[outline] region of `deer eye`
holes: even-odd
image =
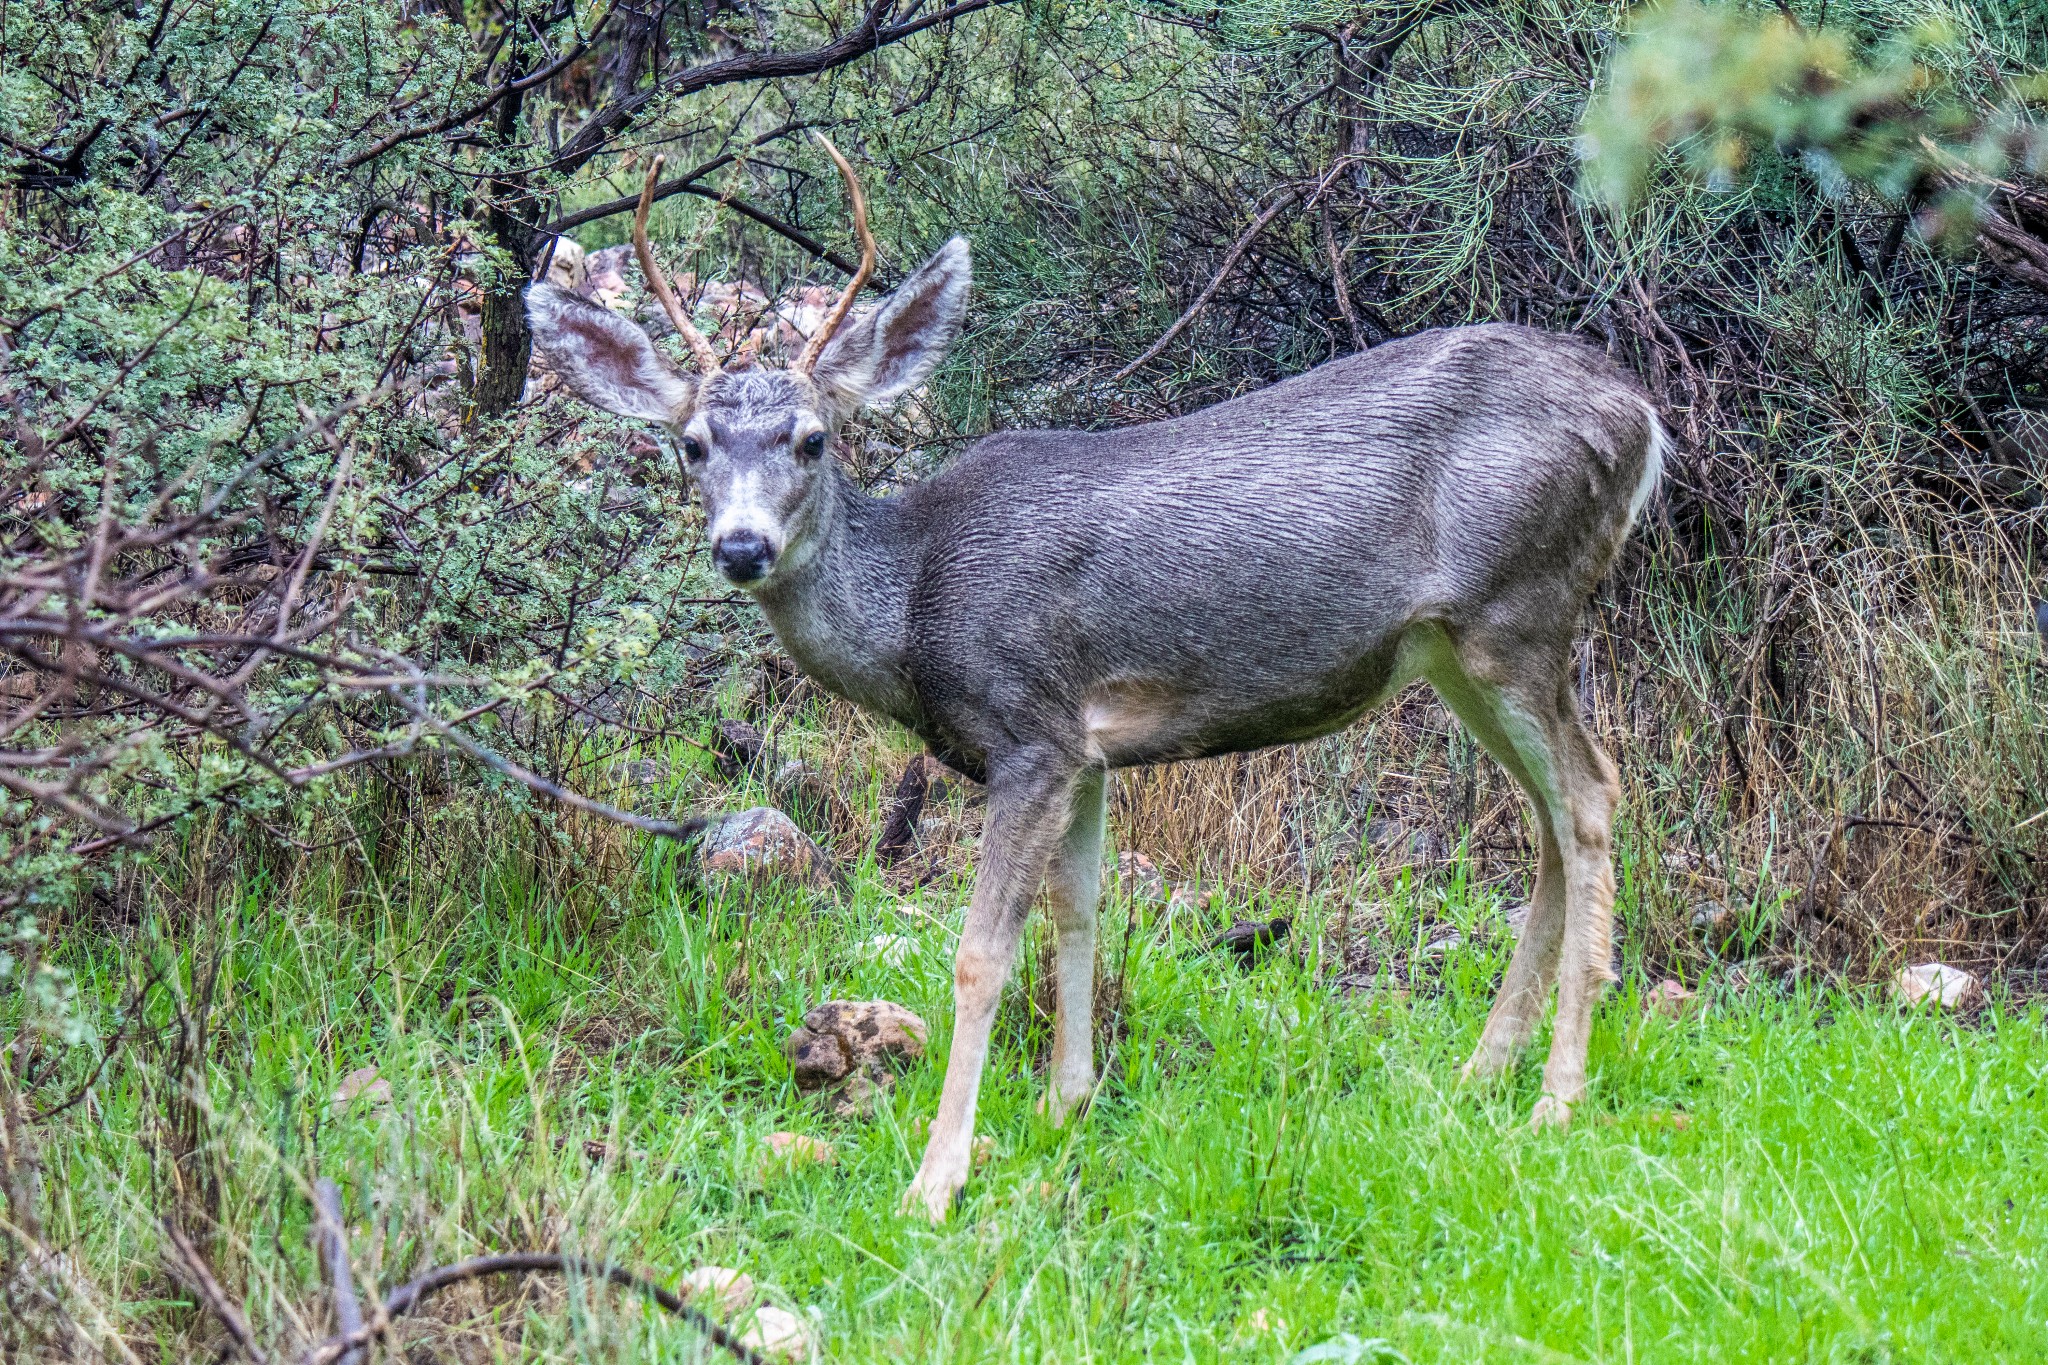
[[[682,450],[686,463],[695,464],[702,462],[705,457],[705,450],[701,442],[694,438],[686,437],[682,443]]]
[[[827,439],[823,432],[812,432],[799,445],[798,450],[801,457],[807,460],[816,460],[823,455]]]

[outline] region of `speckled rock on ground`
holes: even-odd
[[[823,890],[833,882],[830,858],[784,814],[770,807],[757,807],[718,819],[704,834],[699,855],[703,870],[714,875],[751,879],[786,878]]]
[[[893,1083],[893,1067],[923,1058],[928,1031],[925,1021],[909,1010],[890,1001],[828,1001],[807,1012],[800,1027],[783,1044],[799,1090],[818,1093],[823,1103],[836,1114],[849,1115],[867,1112],[875,1095]]]

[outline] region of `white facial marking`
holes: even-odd
[[[781,531],[775,514],[762,495],[762,480],[758,471],[746,471],[735,476],[724,492],[715,518],[710,528],[710,541],[715,546],[724,536],[741,531],[752,532],[767,541],[771,547],[780,549]]]

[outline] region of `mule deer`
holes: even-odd
[[[864,249],[860,271],[789,369],[725,368],[672,297],[645,240],[646,183],[633,235],[642,269],[695,358],[696,374],[673,369],[634,323],[543,283],[527,294],[534,334],[569,385],[599,409],[668,426],[702,495],[716,569],[753,596],[794,661],[827,689],[911,728],[946,764],[987,785],[986,836],[955,966],[956,1019],[937,1118],[905,1205],[941,1219],[968,1175],[977,1095],[997,1002],[1042,881],[1057,930],[1057,1009],[1046,1111],[1061,1123],[1093,1092],[1092,995],[1106,789],[1110,770],[1304,741],[1339,730],[1416,679],[1425,679],[1523,788],[1534,810],[1540,857],[1529,919],[1464,1077],[1500,1074],[1531,1036],[1556,979],[1559,1007],[1534,1124],[1563,1125],[1583,1091],[1591,1010],[1609,971],[1615,769],[1582,728],[1568,666],[1581,610],[1656,483],[1667,441],[1646,391],[1596,350],[1521,326],[1476,326],[1408,336],[1189,416],[1106,432],[1052,431],[990,435],[928,481],[888,498],[866,496],[829,456],[837,431],[860,407],[901,394],[926,378],[960,328],[971,272],[966,241],[952,239],[873,310],[848,316],[875,256],[858,180],[834,148]]]

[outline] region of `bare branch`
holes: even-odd
[[[597,110],[563,145],[548,169],[557,174],[569,174],[609,147],[611,140],[631,125],[659,101],[729,84],[818,74],[846,64],[940,24],[1016,0],[963,0],[916,18],[893,24],[883,22],[895,0],[881,0],[868,6],[859,24],[816,48],[793,52],[774,51],[746,53],[685,69],[645,90],[614,100]]]
[[[1302,187],[1290,187],[1246,228],[1226,254],[1222,263],[1209,282],[1193,302],[1168,329],[1143,352],[1112,376],[1112,382],[1122,382],[1162,353],[1205,309],[1255,239],[1276,218],[1302,196]]]
[[[395,131],[340,163],[343,170],[352,170],[377,159],[397,147],[466,125],[488,113],[507,98],[546,84],[583,56],[602,33],[616,9],[609,6],[587,34],[553,62],[521,78],[500,84],[484,99],[429,123]]]
[[[333,1180],[322,1176],[313,1185],[313,1200],[316,1212],[315,1236],[319,1253],[328,1276],[339,1336],[347,1338],[363,1332],[363,1318],[360,1301],[355,1290],[339,1189]],[[343,1350],[336,1358],[336,1365],[360,1365],[368,1351],[361,1346]]]
[[[164,1258],[167,1269],[199,1298],[204,1307],[223,1325],[240,1354],[254,1365],[268,1365],[269,1356],[258,1346],[244,1312],[225,1292],[202,1255],[185,1234],[169,1217],[160,1220],[160,1226],[169,1246]]]
[[[383,1301],[381,1321],[319,1343],[301,1356],[301,1365],[340,1365],[349,1350],[363,1346],[389,1328],[388,1321],[412,1312],[431,1295],[460,1283],[497,1275],[549,1273],[609,1283],[644,1296],[668,1313],[684,1319],[743,1365],[770,1365],[769,1361],[719,1324],[661,1285],[615,1264],[549,1253],[511,1253],[478,1257],[434,1269],[391,1292]]]

